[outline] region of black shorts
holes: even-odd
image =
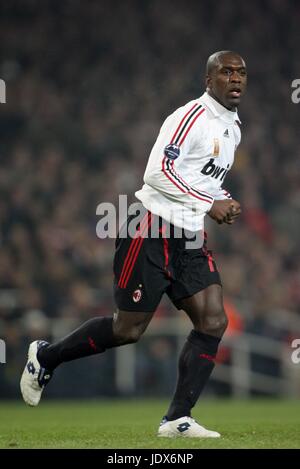
[[[187,249],[186,243],[191,240],[191,233],[186,234],[181,229],[181,237],[178,237],[178,229],[164,220],[152,214],[143,207],[141,222],[136,226],[135,234],[127,236],[128,228],[134,217],[129,215],[127,221],[121,229],[116,240],[116,250],[113,263],[114,273],[114,296],[118,308],[126,311],[151,312],[155,311],[164,293],[166,293],[177,308],[180,309],[180,300],[189,297],[213,284],[221,284],[220,276],[211,251],[207,250],[206,237],[203,246],[193,249]],[[155,225],[159,237],[151,237],[151,230]]]

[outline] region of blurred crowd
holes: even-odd
[[[300,263],[299,230],[300,223],[299,132],[300,106],[291,102],[292,81],[299,76],[298,57],[300,5],[297,1],[266,0],[249,2],[131,0],[127,1],[37,0],[11,0],[0,5],[0,77],[6,81],[8,103],[0,105],[0,337],[6,339],[9,364],[1,369],[0,394],[13,395],[29,339],[40,337],[47,339],[62,336],[79,323],[98,314],[111,315],[114,309],[112,294],[114,239],[99,239],[96,235],[96,206],[103,201],[118,204],[118,194],[128,194],[129,202],[134,200],[134,191],[141,187],[143,174],[149,153],[164,118],[176,108],[203,93],[206,59],[215,50],[231,49],[239,52],[247,63],[249,75],[248,91],[238,111],[242,122],[242,141],[238,150],[234,169],[227,177],[224,186],[242,205],[242,219],[232,226],[218,226],[208,221],[209,242],[223,279],[225,297],[240,317],[246,331],[286,340],[296,334],[295,323],[300,317]],[[158,317],[181,314],[165,301],[158,310]]]

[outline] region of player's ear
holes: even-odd
[[[206,75],[206,81],[205,79],[206,85],[206,87],[207,89],[211,89],[211,81],[212,81],[210,76],[208,75]]]

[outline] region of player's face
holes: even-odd
[[[246,89],[247,81],[247,72],[245,63],[240,56],[228,54],[220,57],[218,65],[214,68],[212,72],[207,78],[206,82],[209,94],[224,106],[229,109],[232,110],[238,106],[243,95]]]

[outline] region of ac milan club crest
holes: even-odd
[[[133,293],[132,298],[135,303],[139,302],[141,300],[142,296],[142,291],[140,289],[136,289]]]

